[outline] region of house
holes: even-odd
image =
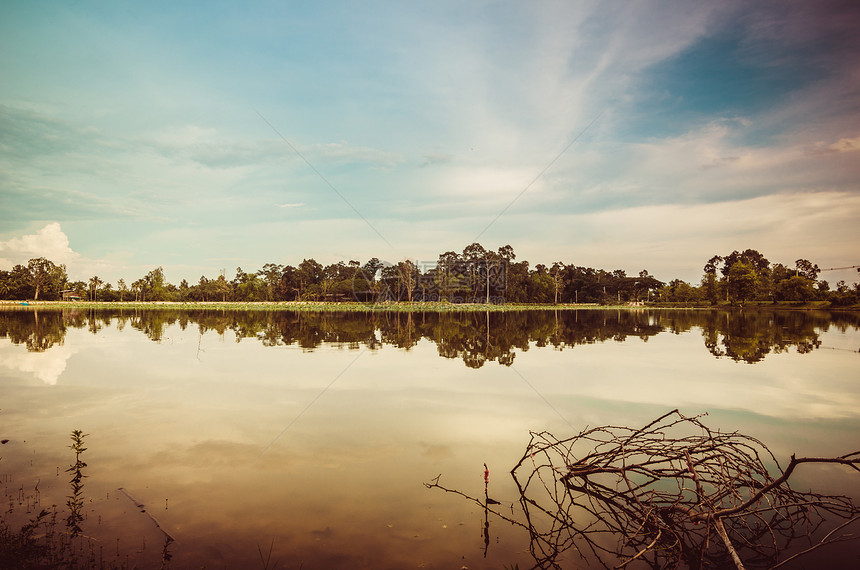
[[[63,301],[79,301],[83,298],[75,292],[77,291],[71,290],[62,290],[61,292]]]

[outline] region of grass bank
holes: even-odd
[[[176,302],[168,301],[136,302],[132,301],[116,302],[13,301],[3,300],[0,304],[0,309],[31,308],[126,310],[155,310],[164,309],[179,310],[266,311],[335,312],[494,312],[582,310],[655,309],[685,309],[708,310],[714,309],[731,310],[735,309],[756,310],[860,310],[860,305],[836,307],[824,301],[801,303],[782,302],[778,303],[752,302],[742,306],[723,303],[715,305],[703,303],[652,303],[645,305],[635,305],[627,303],[606,305],[590,304],[500,304],[423,302],[388,302],[378,303],[298,301],[284,302]]]
[[[563,304],[556,305],[540,304],[482,304],[429,302],[425,303],[391,302],[382,303],[334,302],[97,302],[81,301],[73,302],[51,301],[0,301],[0,308],[25,308],[92,309],[155,310],[161,309],[184,310],[239,310],[278,311],[327,312],[488,312],[533,311],[591,309],[596,310],[626,308],[633,308],[628,305]]]

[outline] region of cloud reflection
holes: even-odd
[[[66,369],[68,361],[77,350],[68,346],[58,346],[44,352],[35,352],[27,351],[23,346],[16,346],[6,339],[0,339],[0,365],[10,370],[22,373],[22,378],[34,377],[48,385],[56,385],[60,377]]]

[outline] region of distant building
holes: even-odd
[[[83,298],[73,290],[63,290],[61,292],[63,301],[79,301]]]

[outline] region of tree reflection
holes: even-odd
[[[812,314],[785,311],[777,312],[706,312],[703,333],[705,345],[714,356],[731,358],[732,360],[753,363],[763,360],[767,354],[784,352],[793,347],[801,354],[808,353],[821,346],[819,336],[821,331],[826,330],[830,320],[827,314]]]
[[[439,356],[461,360],[467,367],[476,369],[492,362],[505,366],[513,364],[517,351],[527,352],[532,346],[568,350],[580,345],[612,341],[622,342],[635,338],[645,341],[660,333],[679,334],[697,328],[701,330],[705,346],[715,357],[750,363],[760,362],[769,354],[793,349],[802,355],[821,347],[820,335],[831,327],[841,330],[860,327],[860,316],[854,313],[783,311],[603,310],[479,312],[312,312],[200,309],[113,310],[0,310],[0,338],[6,337],[16,344],[23,344],[31,351],[43,351],[62,343],[68,328],[85,329],[94,334],[114,324],[120,330],[129,325],[157,343],[163,341],[169,327],[177,326],[182,330],[195,325],[199,333],[233,334],[236,342],[255,340],[266,346],[295,346],[311,351],[325,344],[357,349],[364,347],[375,350],[387,345],[409,350],[423,341],[435,343]]]
[[[12,343],[25,345],[27,350],[33,352],[43,352],[56,345],[63,345],[66,329],[66,322],[61,312],[55,311],[0,311],[0,338],[9,338]]]

